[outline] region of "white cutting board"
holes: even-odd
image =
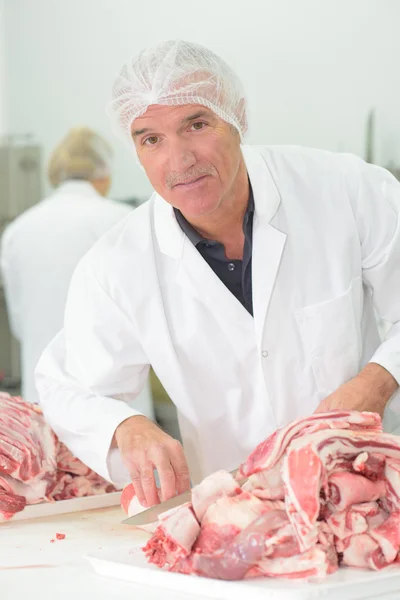
[[[23,510],[13,516],[11,520],[12,522],[58,515],[70,513],[110,507],[120,505],[121,492],[114,492],[95,495],[86,497],[55,501],[56,502],[44,502],[39,504],[26,506]]]
[[[400,599],[400,566],[390,567],[379,572],[367,571],[357,569],[343,568],[333,575],[329,576],[321,583],[307,583],[302,581],[278,579],[263,579],[235,582],[230,582],[171,573],[148,564],[140,547],[133,546],[99,552],[85,556],[99,575],[120,579],[151,587],[170,590],[217,600],[306,600],[320,598],[327,600],[345,600],[378,599],[382,594],[398,592]]]

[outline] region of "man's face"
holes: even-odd
[[[178,106],[151,105],[145,114],[134,120],[131,130],[138,156],[154,189],[170,204],[180,210],[185,216],[194,218],[209,215],[221,205],[225,196],[233,189],[242,159],[239,135],[233,128],[207,108],[196,104]]]

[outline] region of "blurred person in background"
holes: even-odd
[[[1,240],[1,267],[11,331],[21,345],[22,381],[22,396],[29,402],[39,402],[34,380],[34,370],[43,350],[63,326],[64,310],[71,277],[79,261],[103,234],[132,211],[131,207],[106,199],[111,183],[111,148],[104,139],[87,127],[71,129],[54,150],[48,164],[48,178],[55,190],[53,194],[17,218],[6,229]],[[140,402],[145,412],[151,417],[149,390],[145,387]]]

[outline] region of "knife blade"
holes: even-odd
[[[179,506],[191,500],[191,490],[188,491],[151,507],[131,517],[122,521],[123,524],[134,526],[141,526],[152,523],[158,520],[159,515],[171,509]]]
[[[177,507],[191,500],[191,489],[183,493],[151,507],[137,514],[122,521],[123,524],[137,527],[149,524],[157,521],[160,514]],[[233,477],[235,477],[239,469],[230,472]],[[238,487],[242,483],[238,481]]]

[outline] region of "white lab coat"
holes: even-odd
[[[184,447],[194,483],[217,468],[234,469],[263,438],[293,419],[312,413],[323,398],[357,374],[370,359],[382,365],[400,382],[400,185],[389,173],[351,156],[291,147],[242,147],[255,199],[252,271],[254,319],[216,276],[179,227],[171,207],[157,194],[98,242],[76,269],[69,294],[64,330],[46,351],[37,367],[37,381],[44,413],[59,436],[78,456],[100,474],[121,484],[129,479],[116,450],[108,450],[115,429],[121,421],[136,413],[124,403],[138,394],[151,364],[177,408]],[[381,317],[395,324],[381,345],[371,298]]]
[[[22,394],[28,402],[39,402],[34,379],[35,367],[44,349],[63,327],[65,305],[71,277],[79,261],[102,235],[114,225],[132,212],[132,208],[103,198],[88,181],[69,181],[59,186],[54,194],[21,215],[6,228],[1,242],[1,267],[10,324],[13,333],[21,345]],[[151,403],[148,386],[141,399],[143,410],[151,416]]]

